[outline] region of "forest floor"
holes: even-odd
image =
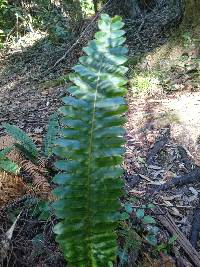
[[[119,252],[119,266],[200,266],[200,247],[196,222],[200,219],[199,181],[200,175],[200,61],[199,44],[194,41],[198,34],[194,31],[187,43],[173,42],[165,44],[135,60],[135,56],[130,56],[128,63],[130,69],[127,100],[130,109],[127,113],[126,134],[127,140],[124,167],[126,190],[126,195],[122,201],[124,213],[127,217],[120,227],[119,241],[121,248]],[[68,74],[71,68],[81,54],[79,46],[75,48],[68,58],[53,68],[54,63],[64,54],[66,47],[56,48],[45,41],[46,36],[38,32],[34,37],[30,34],[23,41],[2,51],[0,59],[0,135],[4,136],[3,122],[13,123],[34,137],[38,145],[41,145],[41,140],[46,128],[48,118],[57,108],[60,104],[60,99],[65,93],[65,89],[68,83]],[[0,266],[30,266],[43,267],[54,266],[61,267],[65,264],[54,240],[52,227],[55,223],[55,218],[51,215],[47,220],[39,219],[40,209],[33,200],[26,200],[26,208],[19,206],[1,210],[0,232],[1,236],[7,231],[18,214],[22,213],[10,244],[10,249]],[[2,183],[0,192],[4,193]],[[13,197],[11,203],[3,203],[12,205]],[[192,241],[193,246],[187,242]]]

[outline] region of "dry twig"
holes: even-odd
[[[105,9],[113,0],[109,0],[101,9],[94,17],[92,20],[86,27],[75,42],[73,44],[65,53],[60,59],[58,59],[50,70],[54,69],[58,64],[64,60],[67,56],[76,46],[86,34],[86,32],[88,32],[91,27],[96,21],[98,19],[100,15]]]
[[[192,245],[188,239],[186,237],[179,229],[171,216],[167,211],[168,210],[164,209],[158,208],[156,212],[160,213],[159,214],[157,217],[164,227],[173,235],[177,236],[177,241],[181,247],[188,256],[193,263],[195,267],[200,267],[200,255]]]

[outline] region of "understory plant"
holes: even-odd
[[[29,135],[22,130],[16,126],[8,123],[3,124],[4,127],[7,134],[11,136],[14,140],[14,142],[13,146],[0,150],[0,169],[2,169],[8,172],[12,173],[19,170],[16,163],[13,162],[7,158],[7,154],[11,152],[14,148],[18,149],[25,157],[33,163],[37,165],[41,159],[42,158],[46,160],[47,160],[52,156],[53,152],[53,147],[58,131],[58,125],[59,127],[57,113],[55,113],[50,116],[46,134],[43,141],[43,145],[41,150],[38,149],[34,142],[29,136]]]
[[[3,149],[0,152],[0,171],[3,170],[3,171],[15,174],[18,174],[20,170],[19,166],[14,162],[7,157],[7,154],[11,152],[12,151],[12,147],[7,147]]]
[[[118,224],[118,210],[120,206],[119,199],[122,193],[123,182],[120,178],[123,172],[121,165],[123,161],[124,145],[124,130],[123,125],[125,121],[124,112],[128,109],[124,97],[126,90],[125,85],[127,81],[123,78],[128,69],[123,65],[126,61],[127,48],[123,46],[125,40],[124,36],[125,32],[121,29],[124,25],[119,16],[112,18],[103,13],[98,24],[100,31],[95,34],[95,38],[83,50],[87,55],[80,57],[79,62],[73,69],[75,73],[69,77],[74,85],[68,88],[68,94],[63,98],[64,106],[60,108],[62,129],[60,131],[60,136],[55,143],[55,154],[60,158],[55,165],[60,172],[55,176],[54,181],[59,186],[53,191],[57,199],[54,205],[55,212],[60,221],[55,228],[58,242],[70,267],[101,267],[112,266],[116,258],[117,246],[115,229]]]

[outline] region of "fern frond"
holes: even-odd
[[[14,162],[7,158],[1,158],[0,161],[0,170],[3,170],[9,173],[16,174],[18,174],[20,170],[20,167]]]
[[[40,172],[40,168],[36,165],[35,166],[32,162],[25,160],[20,164],[22,164],[22,168],[25,173],[28,174],[29,177],[32,178],[32,182],[33,188],[35,192],[38,195],[43,198],[49,199],[53,199],[52,196],[51,187],[47,179],[44,174]]]
[[[20,168],[17,164],[17,163],[14,162],[8,158],[7,157],[6,155],[10,153],[12,151],[13,147],[11,146],[9,147],[7,147],[1,150],[0,151],[0,170],[6,171],[6,172],[14,174],[18,174],[20,170]]]
[[[11,136],[18,142],[16,145],[17,148],[27,157],[31,160],[35,161],[34,162],[38,160],[38,152],[37,148],[35,144],[31,139],[24,131],[17,127],[13,125],[7,123],[3,124],[3,125],[7,133]]]
[[[12,146],[8,147],[7,147],[1,150],[0,151],[0,160],[5,158],[7,154],[11,152],[13,148]]]
[[[44,141],[44,154],[46,158],[49,158],[53,153],[53,147],[58,131],[59,124],[58,121],[58,117],[57,113],[55,113],[51,115],[49,121],[46,135]]]
[[[5,172],[0,172],[0,185],[1,183],[0,190],[0,208],[5,205],[8,205],[17,199],[18,199],[24,195],[29,192],[30,189],[29,188],[26,183],[25,184],[22,178],[22,177],[11,174],[9,174]]]
[[[119,198],[122,192],[123,181],[119,178],[123,172],[121,168],[124,150],[124,132],[123,125],[125,121],[123,115],[127,108],[124,98],[126,91],[125,87],[126,81],[123,77],[127,70],[123,65],[126,61],[127,49],[122,46],[125,41],[122,21],[118,16],[111,18],[107,15],[102,15],[99,24],[100,32],[96,33],[95,40],[89,42],[88,46],[83,49],[87,55],[79,58],[79,64],[74,67],[75,73],[70,78],[74,85],[67,90],[72,96],[63,97],[64,106],[59,109],[63,116],[61,122],[63,126],[60,137],[56,142],[55,154],[62,158],[54,164],[61,172],[53,180],[60,186],[53,191],[58,200],[54,205],[57,217],[62,220],[55,228],[58,240],[70,267],[106,267],[115,260],[117,247],[115,229],[117,224],[116,213],[119,207]]]

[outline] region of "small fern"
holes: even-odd
[[[20,170],[20,168],[16,163],[9,159],[8,159],[6,155],[12,151],[13,147],[11,146],[9,147],[7,147],[1,150],[0,151],[0,170],[3,171],[14,174],[18,174]]]
[[[11,152],[13,148],[12,146],[8,147],[7,147],[1,150],[0,151],[0,159],[4,159],[5,158],[7,154]]]
[[[0,170],[6,171],[6,172],[10,173],[15,174],[19,173],[20,169],[20,167],[14,162],[9,159],[8,159],[6,155],[12,151],[13,147],[6,147],[8,148],[3,148],[5,149],[0,150]]]
[[[122,174],[121,164],[123,160],[124,130],[122,126],[125,121],[123,114],[128,109],[123,98],[126,92],[125,85],[126,81],[123,77],[127,70],[123,65],[126,61],[127,49],[122,46],[125,41],[122,21],[118,16],[111,18],[104,14],[98,24],[101,31],[96,33],[95,40],[89,42],[88,46],[83,49],[86,54],[79,59],[80,64],[74,66],[75,74],[70,77],[74,85],[67,90],[72,96],[63,97],[64,106],[59,109],[62,115],[61,122],[63,126],[61,130],[61,137],[56,141],[55,154],[61,158],[55,165],[61,172],[53,179],[59,186],[53,191],[58,200],[54,205],[56,214],[61,220],[54,229],[58,240],[70,267],[101,267],[112,266],[112,262],[115,261],[117,247],[115,230],[117,223],[117,211],[119,207],[119,198],[122,192],[123,181],[119,178]]]
[[[29,159],[35,162],[38,160],[38,150],[36,146],[29,136],[22,130],[19,128],[13,125],[6,123],[3,125],[7,133],[11,136],[17,141],[16,146],[19,150],[23,152]]]
[[[44,154],[46,158],[49,158],[53,153],[53,147],[58,131],[59,124],[58,121],[58,117],[57,113],[55,113],[51,115],[49,121],[46,135],[44,139]]]
[[[14,162],[7,158],[3,158],[5,159],[0,159],[0,170],[2,170],[6,172],[14,174],[18,174],[20,170],[20,167]]]

